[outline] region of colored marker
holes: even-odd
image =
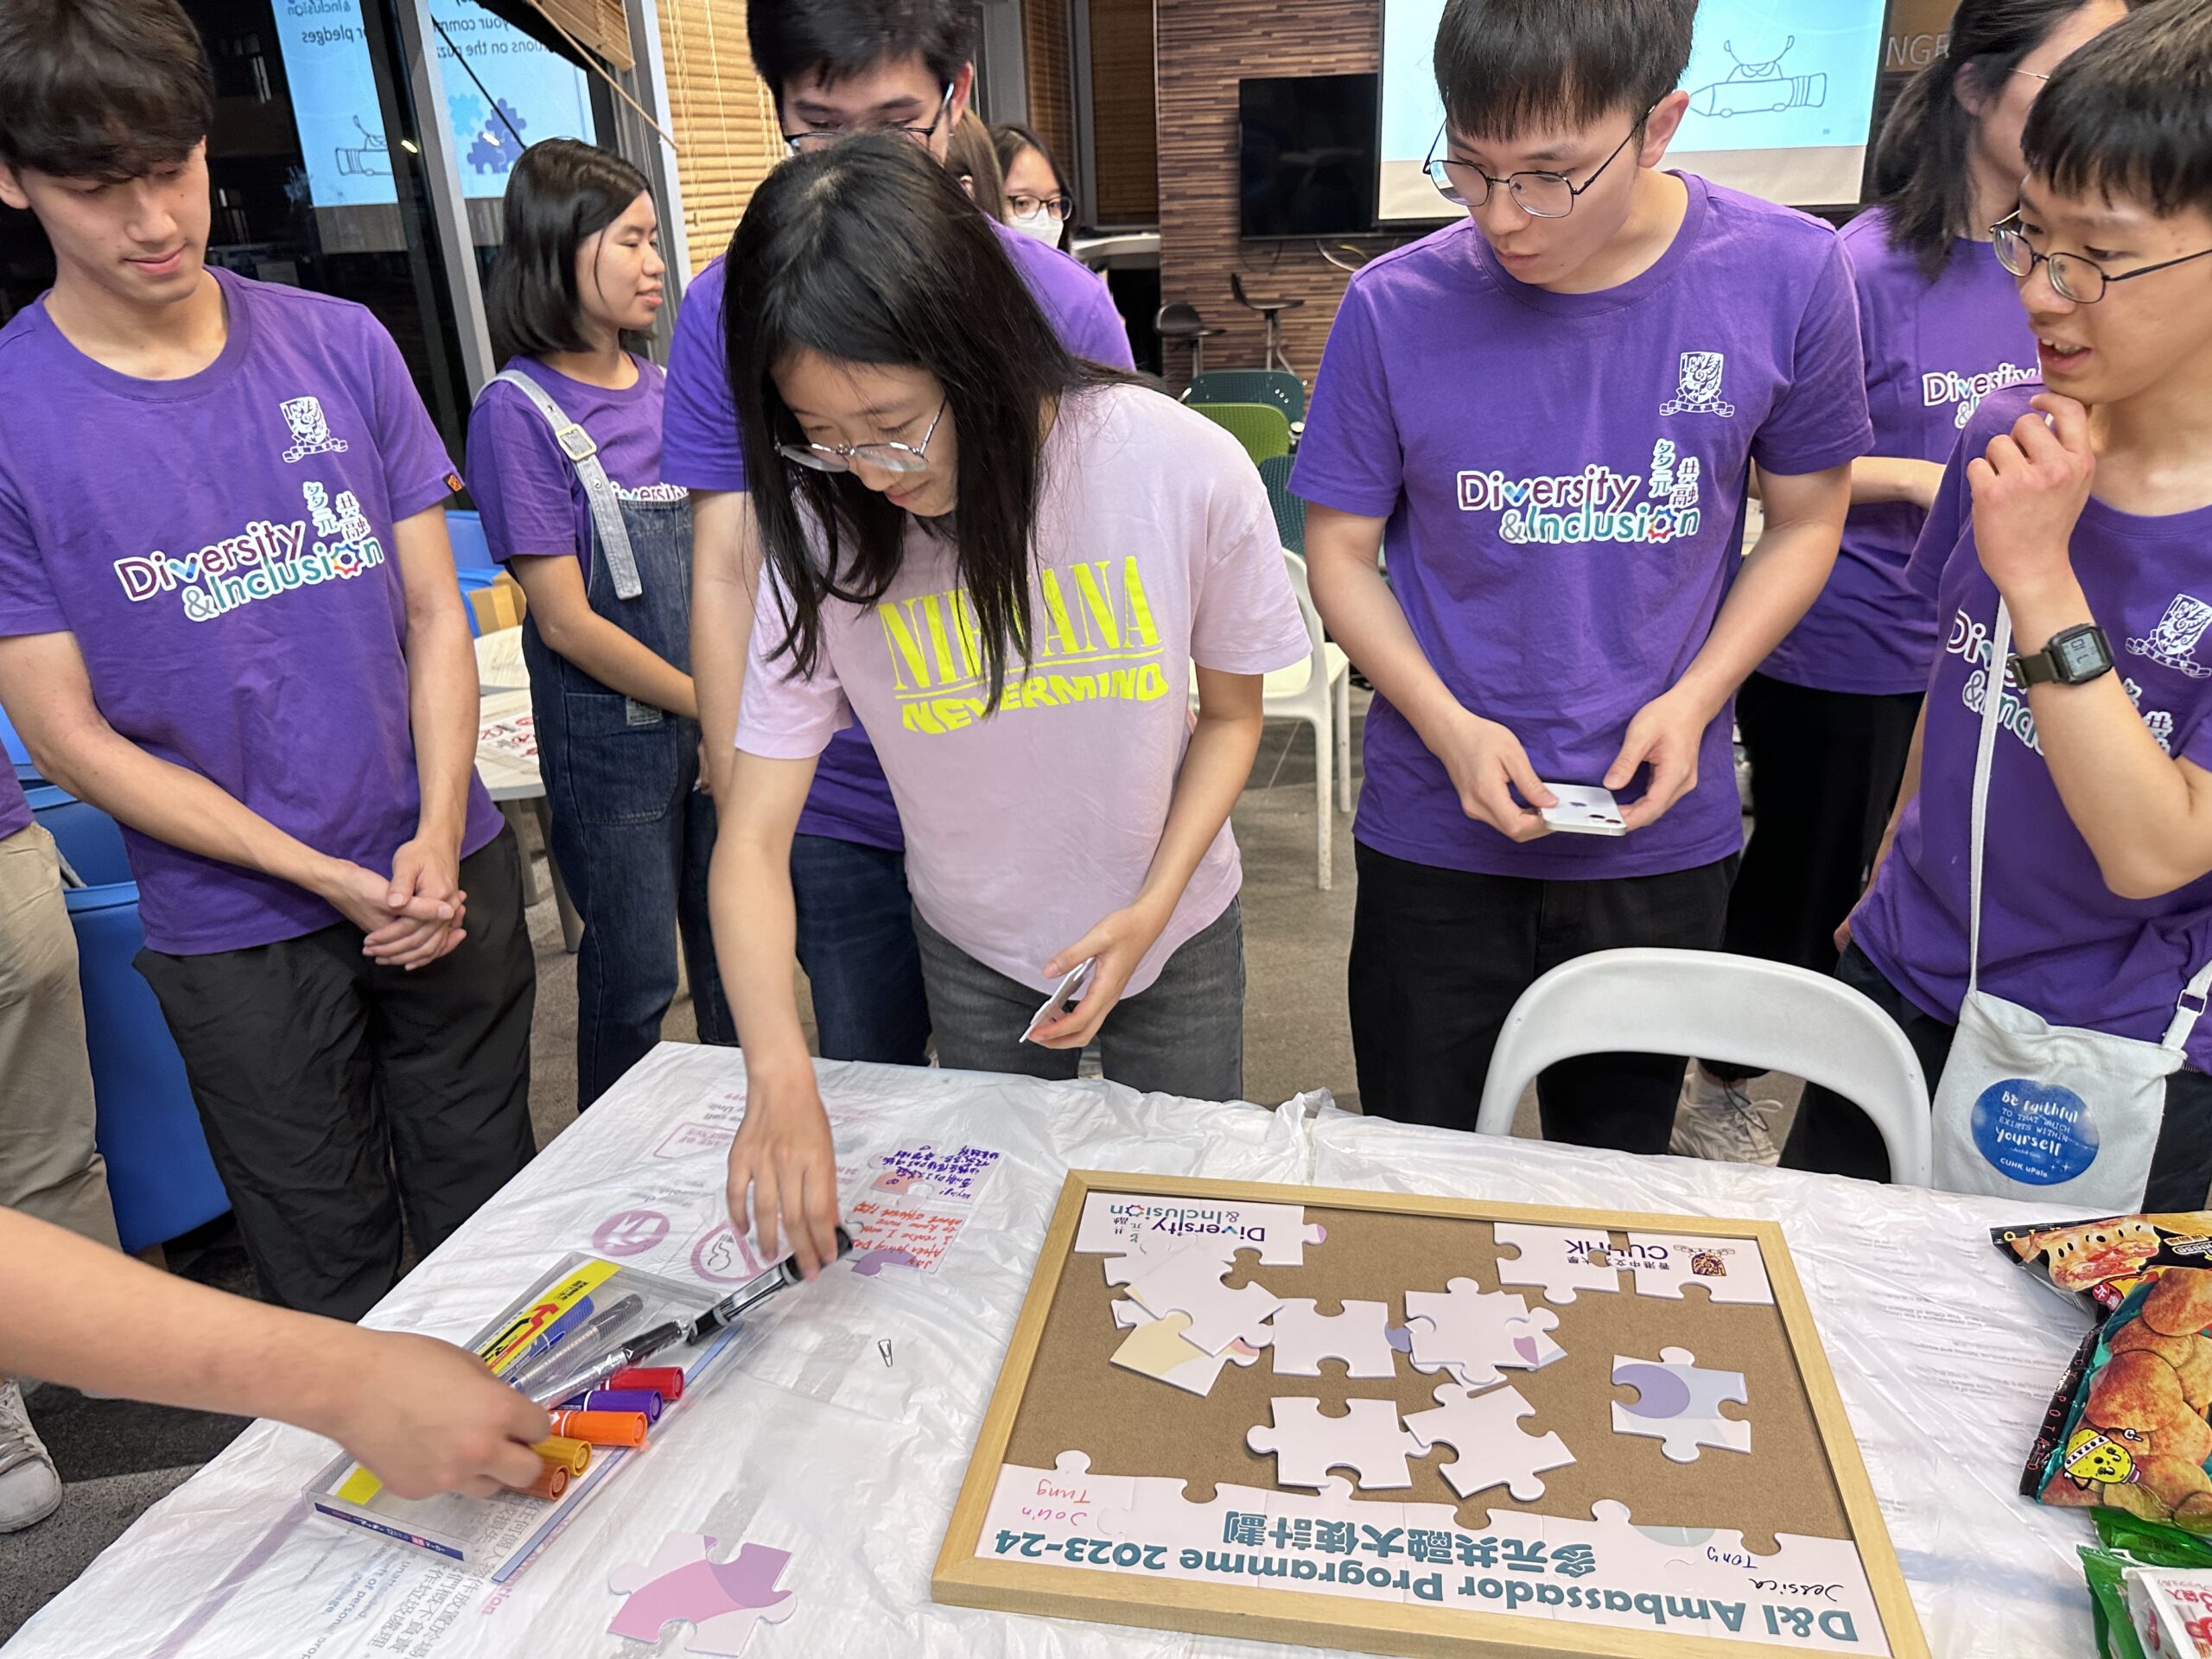
[[[582,1440],[556,1436],[536,1444],[532,1449],[550,1465],[565,1466],[572,1475],[581,1476],[588,1467],[592,1456],[592,1447]]]
[[[663,1410],[663,1396],[656,1391],[642,1389],[601,1389],[593,1391],[584,1398],[582,1408],[593,1412],[635,1413],[643,1414],[650,1424],[658,1422]]]
[[[600,1446],[633,1448],[645,1443],[650,1424],[642,1412],[600,1412],[579,1409],[555,1411],[552,1414],[553,1434]]]
[[[536,1481],[523,1490],[527,1495],[547,1500],[559,1499],[565,1491],[571,1478],[567,1465],[547,1460],[542,1463],[541,1473]]]
[[[667,1402],[681,1400],[684,1385],[684,1373],[680,1367],[669,1366],[632,1369],[618,1373],[608,1380],[604,1387],[612,1390],[647,1390],[659,1393]]]

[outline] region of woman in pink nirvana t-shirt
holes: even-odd
[[[1237,853],[1226,821],[1259,742],[1262,676],[1310,651],[1262,486],[1234,440],[1163,395],[1066,353],[974,205],[909,142],[860,138],[780,167],[754,196],[731,248],[724,309],[730,370],[766,568],[712,890],[716,941],[747,1059],[748,1109],[730,1155],[733,1211],[773,1249],[779,1229],[807,1267],[829,1255],[838,1198],[832,1141],[795,1006],[790,846],[818,755],[836,729],[857,719],[874,743],[899,810],[938,1058],[944,1066],[1070,1078],[1095,1037],[1109,1077],[1139,1090],[1223,1099],[1241,1094],[1243,967]],[[1081,1000],[1040,1018],[1038,1005],[1087,963]]]

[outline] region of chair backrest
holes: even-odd
[[[1285,554],[1287,569],[1309,641],[1313,677],[1308,683],[1326,689],[1328,684],[1325,630],[1311,594],[1306,563],[1302,556],[1286,548]]]
[[[1273,403],[1282,408],[1287,419],[1294,423],[1304,420],[1306,410],[1306,389],[1296,375],[1275,369],[1211,370],[1192,379],[1184,400],[1192,403]]]
[[[1185,302],[1173,302],[1161,305],[1155,318],[1155,331],[1164,335],[1180,337],[1196,334],[1204,325],[1201,315],[1193,306]]]
[[[1270,457],[1287,454],[1290,448],[1289,422],[1281,409],[1272,404],[1236,403],[1220,404],[1192,404],[1189,406],[1228,430],[1239,440],[1255,464]]]
[[[1856,1103],[1877,1126],[1886,1146],[1893,1179],[1923,1186],[1931,1180],[1931,1116],[1925,1079],[1913,1050],[1898,1027],[1871,1000],[1836,980],[1800,968],[1716,952],[1630,948],[1597,952],[1569,961],[1537,979],[1513,1005],[1493,1052],[1476,1124],[1478,1133],[1508,1134],[1520,1096],[1539,1072],[1559,1060],[1598,1052],[1637,1052],[1691,1055],[1787,1072],[1829,1089]]]
[[[1289,489],[1293,458],[1285,454],[1272,456],[1258,463],[1258,469],[1266,488],[1282,545],[1287,550],[1304,556],[1306,502]]]

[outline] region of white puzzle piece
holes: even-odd
[[[1573,1302],[1580,1290],[1618,1292],[1620,1269],[1626,1265],[1603,1229],[1577,1230],[1502,1222],[1492,1224],[1495,1239],[1500,1248],[1517,1249],[1517,1257],[1499,1256],[1495,1266],[1501,1285],[1541,1286],[1548,1301]]]
[[[1248,1433],[1247,1445],[1254,1452],[1275,1454],[1278,1484],[1319,1489],[1325,1484],[1331,1468],[1353,1469],[1360,1490],[1391,1490],[1412,1485],[1408,1459],[1422,1449],[1401,1426],[1395,1402],[1360,1398],[1349,1401],[1344,1416],[1325,1416],[1317,1400],[1300,1397],[1272,1400],[1273,1424],[1255,1425]]]
[[[1576,1459],[1555,1432],[1533,1437],[1518,1428],[1518,1419],[1532,1414],[1535,1409],[1511,1386],[1477,1392],[1448,1382],[1435,1389],[1436,1408],[1405,1417],[1405,1430],[1426,1449],[1449,1444],[1457,1453],[1456,1461],[1440,1465],[1440,1471],[1462,1499],[1503,1483],[1519,1501],[1535,1501],[1543,1495],[1542,1471],[1573,1464]]]
[[[1501,1381],[1500,1368],[1535,1370],[1564,1355],[1548,1333],[1558,1325],[1557,1316],[1546,1307],[1530,1311],[1522,1295],[1483,1292],[1475,1280],[1453,1278],[1445,1292],[1407,1291],[1404,1299],[1411,1341],[1410,1361],[1418,1371],[1447,1370],[1461,1383],[1479,1388]]]
[[[1341,1361],[1351,1378],[1387,1378],[1395,1375],[1395,1352],[1387,1338],[1388,1304],[1377,1301],[1345,1300],[1340,1315],[1321,1316],[1313,1299],[1283,1300],[1272,1317],[1272,1367],[1276,1375],[1319,1376],[1324,1358]]]
[[[1697,1461],[1702,1446],[1750,1452],[1751,1423],[1722,1417],[1719,1409],[1723,1402],[1748,1406],[1745,1382],[1742,1373],[1699,1368],[1691,1351],[1671,1347],[1662,1350],[1659,1362],[1616,1356],[1611,1376],[1615,1385],[1636,1387],[1639,1398],[1631,1405],[1615,1401],[1611,1409],[1615,1433],[1661,1439],[1665,1457],[1675,1462]]]
[[[1249,1367],[1258,1360],[1261,1351],[1241,1340],[1233,1341],[1217,1357],[1187,1340],[1188,1316],[1179,1313],[1155,1319],[1135,1303],[1122,1298],[1112,1305],[1116,1325],[1130,1332],[1111,1357],[1110,1363],[1201,1396],[1208,1394],[1224,1366],[1231,1363]]]
[[[1629,1233],[1628,1262],[1633,1287],[1638,1294],[1681,1299],[1683,1285],[1702,1287],[1712,1302],[1772,1306],[1774,1300],[1758,1240],[1670,1234]]]
[[[1157,1318],[1180,1312],[1191,1318],[1186,1338],[1208,1353],[1217,1355],[1240,1337],[1252,1346],[1263,1346],[1273,1338],[1268,1322],[1281,1301],[1259,1284],[1249,1284],[1232,1291],[1221,1281],[1230,1268],[1201,1245],[1174,1251],[1129,1283],[1128,1294]]]
[[[1302,1267],[1304,1249],[1324,1243],[1326,1230],[1321,1224],[1306,1222],[1302,1205],[1195,1199],[1096,1192],[1086,1198],[1073,1250],[1079,1254],[1160,1255],[1185,1243],[1208,1243],[1228,1262],[1239,1250],[1255,1251],[1262,1266]],[[1109,1272],[1109,1283],[1128,1282]]]

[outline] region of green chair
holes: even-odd
[[[1291,492],[1289,482],[1293,462],[1289,455],[1271,456],[1257,464],[1273,510],[1281,544],[1287,550],[1304,556],[1306,505],[1303,499]]]
[[[1279,370],[1230,370],[1211,371],[1194,378],[1184,397],[1189,403],[1271,403],[1280,406],[1294,426],[1303,421],[1306,414],[1306,389],[1296,375]]]
[[[1238,439],[1255,464],[1272,457],[1287,455],[1291,446],[1289,421],[1279,406],[1270,404],[1218,403],[1192,403],[1189,407],[1224,428]]]

